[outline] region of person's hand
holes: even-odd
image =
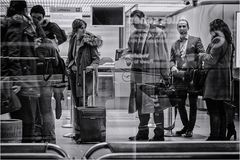
[[[92,69],[88,67],[85,69],[85,73],[87,73],[91,72]]]
[[[93,64],[91,65],[86,67],[85,73],[86,72],[87,73],[91,72],[91,71],[96,69],[98,66],[97,64]]]
[[[126,62],[127,66],[130,66],[132,64],[132,60],[130,54],[127,54],[127,51],[124,50],[122,55],[121,58],[122,59]]]
[[[91,67],[92,65],[93,69],[97,69],[98,68],[98,64],[92,64]]]
[[[199,60],[202,61],[204,60],[205,53],[199,53],[198,56],[199,56]]]
[[[86,34],[84,34],[83,40],[84,44],[86,42],[90,42],[91,41],[91,37]]]
[[[130,66],[132,62],[131,59],[125,59],[127,66]]]
[[[66,68],[66,72],[68,76],[71,74],[71,70],[68,68]]]
[[[205,60],[206,60],[207,54],[203,53],[200,53],[198,54],[199,58],[197,66],[200,68],[204,67],[202,66]]]
[[[121,58],[124,59],[128,67],[129,66],[130,66],[132,62],[131,58],[129,54],[125,55]]]
[[[11,87],[13,88],[12,89],[15,94],[16,94],[21,90],[21,86],[15,85]]]
[[[34,40],[34,47],[36,48],[40,46],[42,42],[42,38],[37,38],[35,39]]]
[[[174,73],[178,73],[179,70],[178,70],[176,66],[174,66],[171,68],[171,72]]]

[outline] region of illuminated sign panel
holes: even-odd
[[[73,20],[77,18],[81,18],[82,20],[82,8],[77,7],[79,8],[70,7],[66,8],[67,7],[51,7],[50,10],[50,20],[53,22],[57,23],[60,27],[71,28]]]

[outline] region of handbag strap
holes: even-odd
[[[49,67],[50,64],[48,63],[44,63],[44,66],[43,66],[45,70],[42,76],[43,76],[44,81],[47,81],[51,78],[52,74],[53,73],[49,73],[46,77],[45,71],[47,74]]]

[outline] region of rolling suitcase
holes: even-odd
[[[93,89],[92,106],[85,106],[85,98],[86,94],[85,87],[83,87],[83,107],[78,108],[78,110],[79,118],[77,123],[79,124],[80,130],[80,140],[78,140],[78,143],[95,142],[104,142],[106,139],[106,110],[104,106],[96,106],[95,103],[95,72],[93,69]],[[83,86],[85,86],[85,71],[83,71]]]

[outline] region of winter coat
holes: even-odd
[[[164,31],[160,29],[150,25],[150,29],[138,30],[134,31],[131,35],[128,42],[128,52],[132,60],[131,73],[131,82],[130,86],[131,88],[129,102],[129,113],[133,113],[138,110],[141,114],[150,113],[154,113],[154,102],[152,98],[151,98],[140,89],[140,86],[149,83],[156,84],[154,83],[159,83],[164,79],[168,79],[169,69],[169,63],[167,49],[165,41],[165,35]],[[144,39],[146,40],[144,44]]]
[[[5,57],[9,56],[10,57],[14,58],[19,57],[35,57],[34,43],[34,39],[37,37],[36,32],[33,24],[30,18],[25,16],[16,14],[14,16],[4,19],[1,25],[1,38],[4,38],[0,41],[2,42],[1,55]],[[26,75],[35,74],[36,72],[36,60],[27,60],[21,59],[23,60],[8,58],[10,59],[5,59],[7,66],[2,66],[2,75],[7,76],[13,76]]]
[[[230,70],[232,51],[232,45],[227,42],[224,37],[218,36],[214,38],[213,38],[208,46],[206,53],[206,54],[203,55],[204,65],[206,69],[210,69],[207,75],[204,88],[203,96],[205,99],[208,98],[215,100],[227,100],[227,101],[231,99],[231,79]]]
[[[36,72],[36,59],[33,59],[36,57],[34,41],[37,36],[36,30],[31,18],[27,17],[28,16],[22,15],[16,14],[16,15],[4,19],[1,23],[1,57],[2,55],[1,62],[1,76],[12,76],[16,81],[20,81],[16,85],[22,86],[20,94],[24,95],[31,94],[35,94],[31,88],[32,87],[38,88],[38,83],[34,81],[38,78],[35,76]],[[30,82],[26,82],[26,80],[34,80]],[[27,91],[30,89],[30,92]],[[26,75],[33,75],[29,76]]]
[[[97,41],[102,41],[97,37],[90,33],[86,33],[82,40],[78,40],[76,39],[77,37],[75,33],[71,38],[69,42],[68,59],[67,58],[66,65],[70,70],[73,65],[76,65],[77,69],[76,76],[76,93],[77,97],[82,97],[83,93],[82,94],[83,78],[83,70],[85,70],[87,66],[91,66],[93,64],[99,64],[100,58],[99,59],[99,54],[97,49],[99,46],[97,45]],[[86,76],[86,91],[87,95],[91,95],[92,93],[92,84],[93,82],[92,73],[87,73]]]

